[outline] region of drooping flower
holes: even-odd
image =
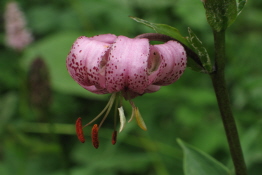
[[[133,110],[131,119],[135,116],[138,124],[142,129],[146,130],[146,126],[138,109],[132,101],[136,96],[140,96],[146,93],[150,93],[158,91],[160,87],[171,84],[180,78],[186,67],[186,62],[187,60],[186,53],[182,45],[176,41],[171,40],[163,44],[154,45],[150,45],[149,40],[145,38],[128,38],[124,36],[116,36],[112,34],[105,34],[96,36],[90,38],[83,36],[80,37],[75,41],[67,58],[66,64],[69,73],[76,82],[84,88],[93,93],[100,94],[105,94],[112,93],[112,95],[104,110],[94,119],[85,125],[84,127],[90,124],[106,112],[105,116],[100,124],[97,128],[99,129],[109,112],[115,100],[123,97],[127,100],[129,100]],[[120,132],[124,127],[126,121],[123,109],[119,107],[120,121]]]
[[[15,2],[8,2],[6,6],[6,9],[4,15],[5,22],[6,40],[6,44],[13,49],[18,51],[22,51],[25,47],[31,43],[33,39],[31,32],[26,28],[26,20],[23,13],[19,8],[17,3]]]

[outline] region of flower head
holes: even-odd
[[[122,36],[117,36],[110,34],[106,34],[89,38],[82,36],[77,39],[73,45],[71,50],[67,58],[67,69],[74,80],[83,87],[91,92],[99,94],[104,94],[122,91],[122,95],[128,100],[142,94],[159,90],[160,86],[171,84],[177,80],[182,74],[186,66],[186,54],[184,48],[177,41],[168,41],[167,43],[158,45],[150,45],[149,40],[145,38],[141,39],[133,39]]]
[[[90,38],[83,36],[80,37],[75,41],[67,58],[66,64],[69,73],[76,82],[84,88],[91,92],[98,94],[102,94],[113,93],[113,98],[111,97],[105,111],[111,108],[113,103],[118,96],[118,94],[128,100],[133,108],[133,117],[135,114],[138,124],[142,129],[146,129],[144,122],[140,114],[138,109],[131,100],[136,97],[144,94],[158,91],[160,87],[171,84],[180,78],[186,67],[186,53],[182,45],[175,41],[169,41],[163,44],[154,45],[150,45],[149,40],[145,38],[128,38],[124,36],[116,36],[112,34],[106,34],[95,36]],[[123,121],[126,121],[124,115],[123,108],[119,109],[121,126],[120,124],[121,131],[124,126]],[[87,124],[87,125],[93,122],[93,120]],[[99,130],[101,124],[98,127]]]

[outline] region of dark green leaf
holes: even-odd
[[[187,67],[197,72],[202,72],[202,73],[206,72],[203,68],[192,59],[189,57],[188,56],[187,63]]]
[[[247,167],[248,166],[257,161],[262,161],[262,151],[261,153],[262,142],[257,140],[262,134],[262,120],[258,120],[256,124],[255,124],[248,130],[247,130],[242,139],[242,145],[243,151],[245,154],[245,159],[247,163]]]
[[[156,31],[157,33],[161,33],[162,34],[167,35],[179,41],[185,45],[189,47],[190,47],[190,46],[186,39],[182,36],[178,30],[178,29],[175,28],[165,24],[160,24],[152,23],[142,19],[135,17],[129,17],[132,19],[149,27]]]
[[[209,24],[212,28],[218,32],[222,30],[224,30],[234,22],[237,16],[237,7],[236,0],[226,0],[228,1],[222,0],[207,0],[203,2],[206,10],[206,14],[207,20]]]
[[[239,0],[238,5],[237,3],[237,8],[238,16],[240,14],[247,2],[247,0]]]
[[[222,164],[210,156],[203,152],[183,142],[181,141],[183,140],[178,139],[177,141],[182,148],[184,153],[184,171],[185,175],[229,175],[231,174],[229,170]]]
[[[225,7],[226,13],[226,15],[225,13],[227,20],[227,27],[231,25],[235,20],[237,16],[237,5],[236,0],[228,0],[230,1],[226,1],[225,3],[226,9]]]
[[[202,43],[199,39],[190,28],[188,28],[189,36],[190,37],[186,37],[186,38],[191,45],[194,50],[194,51],[199,57],[204,68],[205,68],[206,72],[212,72],[212,66],[208,53],[206,49],[202,44]]]

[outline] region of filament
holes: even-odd
[[[99,114],[98,116],[97,116],[88,123],[87,124],[83,126],[83,128],[91,124],[101,116],[107,109],[111,109],[113,103],[116,96],[116,93],[113,93],[110,98],[109,101],[105,107]],[[100,123],[99,128],[101,125]]]

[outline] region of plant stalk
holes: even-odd
[[[247,175],[247,172],[245,163],[238,134],[238,133],[235,121],[232,113],[231,106],[227,89],[226,84],[224,72],[225,68],[225,30],[224,30],[217,32],[218,31],[213,31],[214,36],[215,56],[215,70],[214,72],[210,74],[215,92],[218,104],[222,119],[226,134],[230,150],[231,155],[235,169],[235,174],[238,175]]]

